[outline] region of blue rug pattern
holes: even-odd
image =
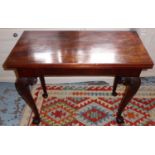
[[[5,83],[0,83],[0,125],[7,126],[15,126],[19,125],[22,115],[23,110],[25,106],[25,102],[23,100],[18,94],[13,83],[7,83],[3,82]]]

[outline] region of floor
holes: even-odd
[[[23,100],[18,94],[13,83],[0,83],[0,125],[5,125],[3,126],[10,125],[19,125],[21,117],[22,117],[22,113],[25,106],[25,102]]]
[[[1,82],[0,85],[0,125],[3,126],[15,126],[19,125],[20,121],[22,117],[23,112],[25,105],[25,103],[21,97],[17,93],[13,83],[9,83]],[[155,77],[149,77],[147,78],[142,78],[142,85],[155,85]],[[103,81],[93,82],[95,81],[91,81],[89,82],[85,82],[86,85],[91,83],[92,84],[100,84],[109,85],[109,84]],[[79,84],[78,82],[77,84]]]

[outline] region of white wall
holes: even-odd
[[[9,54],[17,41],[19,38],[20,37],[15,38],[14,36],[13,38],[13,33],[16,32],[18,32],[19,36],[22,34],[22,30],[18,29],[19,30],[13,29],[0,29],[0,81],[12,81],[12,83],[15,79],[15,76],[13,71],[4,71],[3,67],[2,66],[2,65],[4,62],[6,58]]]
[[[3,64],[6,58],[9,54],[17,41],[21,35],[24,30],[28,30],[26,29],[0,29],[0,81],[10,82],[14,82],[15,80],[16,79],[14,74],[13,71],[4,71],[3,67],[2,69],[2,64]],[[155,34],[155,29],[138,29],[139,34],[140,34],[143,41],[150,54],[154,60],[155,62],[155,55],[154,51],[155,47],[155,37],[152,36]],[[51,77],[46,79],[48,83],[67,82],[85,81],[92,80],[105,80],[109,82],[111,82],[113,78],[108,77],[73,77],[75,78],[69,77],[64,77],[60,78],[56,77]],[[155,75],[155,69],[152,70],[143,72],[142,75],[143,76],[150,76]],[[131,30],[129,29],[122,29],[124,28],[116,29],[110,29],[106,28],[108,29],[97,29],[100,30]],[[18,35],[18,37],[13,37],[13,33],[17,33]],[[45,30],[52,30],[50,29],[42,29]],[[84,30],[89,30],[87,29],[81,29]],[[35,30],[39,30],[37,29],[32,29]],[[145,35],[144,33],[145,30]]]
[[[142,28],[140,29],[136,29],[140,37],[143,42],[144,45],[148,51],[150,56],[151,56],[152,59],[155,64],[155,28]],[[155,76],[155,67],[154,65],[153,69],[152,69],[145,71],[142,72],[141,76]]]

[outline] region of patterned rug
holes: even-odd
[[[94,85],[88,84],[90,85],[86,85],[82,84],[64,84],[48,85],[47,89],[49,97],[45,100],[42,96],[42,89],[39,85],[34,88],[32,92],[41,116],[41,121],[40,126],[59,126],[57,125],[66,126],[104,126],[117,125],[115,119],[117,111],[118,106],[122,98],[122,95],[124,91],[124,86],[119,86],[117,90],[118,96],[114,97],[111,95],[112,87],[107,85]],[[148,126],[155,125],[155,86],[142,86],[134,97],[130,102],[126,108],[123,114],[125,121],[124,125],[129,126]],[[21,122],[21,125],[32,125],[32,119],[33,115],[28,105],[25,109],[24,115]]]
[[[25,102],[23,100],[18,94],[13,83],[8,83],[4,82],[2,83],[1,81],[0,86],[0,126],[15,126],[20,124],[20,121],[23,115],[23,111],[25,106]]]

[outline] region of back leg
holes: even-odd
[[[117,76],[116,76],[114,80],[112,94],[113,96],[117,96],[117,91],[116,93],[117,86],[120,82],[121,81],[121,77]]]
[[[48,96],[47,92],[46,87],[44,76],[40,76],[39,79],[40,77],[41,87],[42,85],[43,92],[42,96],[45,98],[49,97]]]

